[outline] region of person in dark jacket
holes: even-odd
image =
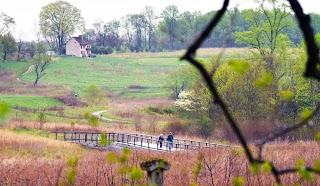
[[[167,138],[168,146],[170,151],[173,147],[173,137],[172,132],[170,132]]]
[[[158,142],[160,144],[160,148],[162,148],[162,146],[164,139],[164,138],[162,133],[159,137]]]

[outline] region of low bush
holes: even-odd
[[[146,109],[150,112],[153,113],[163,114],[163,111],[161,107],[155,106],[150,106]]]
[[[155,106],[149,106],[147,109],[148,112],[160,114],[162,115],[163,114],[174,114],[176,112],[176,108],[172,106],[165,107]]]
[[[172,106],[167,106],[169,107],[166,107],[163,109],[164,113],[168,114],[172,114],[176,113],[176,107]]]
[[[70,94],[65,96],[60,96],[53,98],[59,101],[64,103],[67,106],[71,106],[75,107],[75,106],[79,107],[83,107],[88,105],[87,104],[83,102],[79,101],[81,100],[73,94]]]
[[[169,121],[167,125],[164,130],[165,130],[166,133],[173,132],[174,134],[178,134],[185,135],[187,131],[187,127],[182,124],[180,120],[176,119]]]

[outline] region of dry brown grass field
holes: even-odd
[[[67,176],[69,168],[67,162],[69,158],[74,156],[79,157],[79,163],[76,168],[76,180],[74,185],[112,185],[112,180],[114,180],[114,185],[143,185],[146,181],[146,174],[144,171],[144,178],[134,182],[130,179],[124,177],[119,173],[120,167],[120,163],[110,163],[106,158],[109,153],[114,153],[118,157],[122,156],[122,151],[100,151],[92,149],[88,149],[75,144],[59,141],[52,138],[36,136],[17,132],[9,128],[18,127],[19,123],[21,128],[33,128],[34,123],[25,123],[22,127],[20,122],[13,122],[0,130],[0,185],[67,185]],[[238,177],[243,177],[245,181],[243,185],[273,185],[274,179],[271,174],[255,174],[251,173],[246,157],[240,148],[216,148],[212,149],[202,150],[197,149],[185,151],[173,152],[158,152],[150,150],[133,150],[128,159],[127,166],[133,166],[138,167],[141,162],[153,159],[163,158],[171,164],[171,169],[165,172],[165,185],[185,186],[196,182],[199,186],[214,185],[233,185],[233,180]],[[307,166],[313,166],[320,153],[320,144],[316,142],[278,142],[272,144],[267,148],[266,159],[273,161],[278,168],[295,167],[299,159],[304,158]],[[289,174],[281,177],[282,180],[285,185],[295,185],[299,183],[302,185],[320,185],[320,178],[312,182],[303,181],[298,174]],[[70,130],[70,125],[66,124],[52,124],[50,123],[46,125],[46,130]],[[192,174],[195,168],[200,154],[204,154],[204,160],[199,174],[197,178]],[[120,128],[115,126],[106,128],[101,126],[94,130],[112,131],[130,131],[134,132],[132,128]],[[75,130],[93,130],[87,125],[77,125]]]
[[[75,156],[79,157],[79,163],[76,168],[76,180],[74,185],[112,185],[113,178],[115,185],[128,185],[132,184],[132,180],[123,177],[119,173],[120,165],[117,163],[109,163],[106,158],[109,151],[100,151],[83,148],[75,144],[66,143],[47,138],[12,132],[7,129],[0,129],[0,185],[66,185],[68,168],[67,162],[69,156]],[[243,177],[245,181],[243,185],[273,185],[274,178],[269,174],[265,174],[257,175],[250,173],[248,163],[241,149],[219,148],[207,150],[198,150],[174,152],[159,152],[148,150],[133,150],[128,159],[127,165],[139,167],[139,164],[144,161],[156,158],[162,158],[168,161],[171,165],[171,169],[165,172],[165,185],[170,185],[185,186],[197,182],[198,185],[232,185],[235,177]],[[307,166],[313,166],[320,153],[320,146],[314,142],[297,142],[293,143],[285,142],[271,144],[268,148],[266,156],[268,160],[273,161],[278,168],[295,167],[297,159],[304,158]],[[319,176],[317,180],[309,183],[304,181],[296,174],[290,174],[281,177],[285,185],[294,185],[300,183],[303,185],[320,185]],[[196,179],[192,172],[195,168],[200,154],[204,154],[204,160],[207,164],[202,166],[199,176]],[[144,178],[135,182],[136,186],[146,183],[146,172]],[[116,156],[121,156],[122,151],[115,151]]]

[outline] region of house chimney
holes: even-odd
[[[80,37],[82,41],[83,39],[83,35],[79,35],[79,39]]]

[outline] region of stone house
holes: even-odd
[[[66,55],[81,57],[91,57],[91,45],[89,41],[87,39],[80,35],[79,37],[73,37],[66,42]]]

